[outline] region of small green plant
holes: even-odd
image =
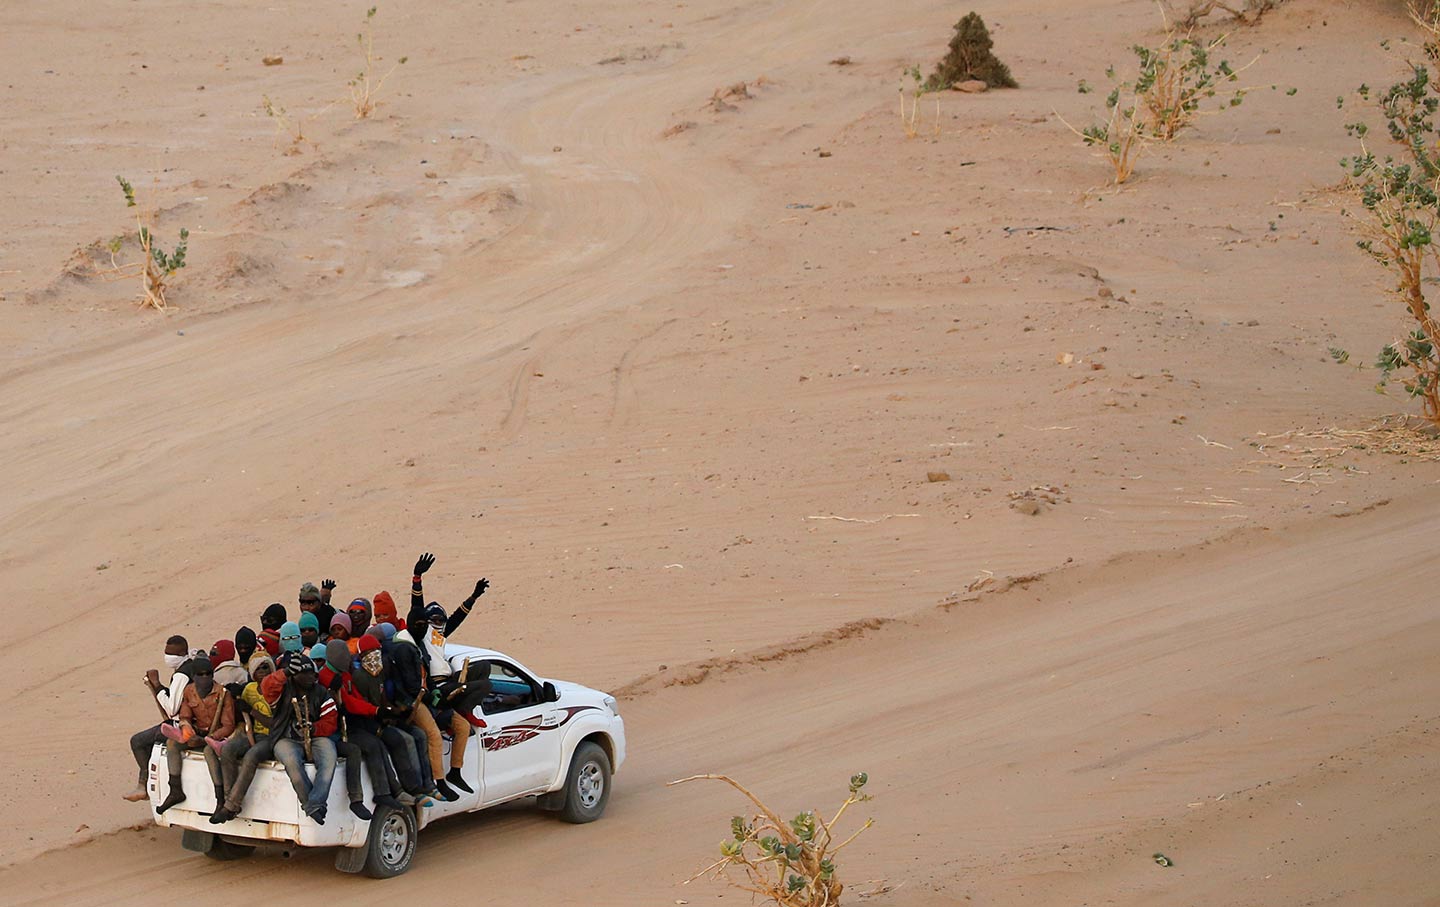
[[[306,141],[303,130],[303,124],[296,120],[292,120],[285,108],[273,102],[268,95],[262,95],[262,108],[266,114],[276,126],[278,136],[282,136],[289,141],[285,150],[284,154],[291,155],[302,153],[301,144]]]
[[[720,844],[721,858],[686,882],[708,875],[781,907],[832,907],[839,904],[844,888],[837,875],[834,857],[874,823],[871,818],[838,844],[835,833],[845,812],[852,806],[872,799],[862,791],[869,779],[864,772],[850,778],[847,797],[828,821],[817,811],[810,809],[786,822],[748,790],[726,775],[706,774],[669,782],[673,785],[704,779],[721,781],[738,790],[757,808],[755,813],[730,819],[730,837]]]
[[[377,7],[372,6],[367,11],[362,32],[357,33],[357,39],[364,57],[364,66],[354,79],[348,83],[356,118],[363,119],[370,117],[377,105],[374,97],[397,68],[407,62],[408,57],[403,56],[378,79],[373,78],[378,60],[374,53],[373,21],[377,13]]]
[[[920,100],[923,95],[931,91],[923,81],[919,66],[914,65],[902,71],[900,89],[900,119],[907,138],[916,138],[920,131]],[[938,137],[940,133],[940,118],[939,99],[937,95],[935,120],[933,126],[933,134]],[[907,109],[907,93],[909,98]]]
[[[1134,80],[1135,93],[1142,99],[1147,115],[1147,126],[1152,137],[1169,142],[1182,130],[1193,124],[1203,101],[1218,99],[1219,110],[1239,106],[1250,89],[1231,86],[1238,81],[1240,70],[1233,69],[1227,60],[1214,61],[1211,56],[1224,45],[1225,35],[1208,42],[1194,39],[1189,33],[1180,35],[1170,28],[1163,43],[1154,48],[1136,44],[1132,48],[1138,59],[1137,75]]]
[[[1425,284],[1440,267],[1436,238],[1440,230],[1440,133],[1436,132],[1435,117],[1440,107],[1440,94],[1428,63],[1412,63],[1410,77],[1375,97],[1366,85],[1356,92],[1362,100],[1376,104],[1385,122],[1385,131],[1392,143],[1401,149],[1399,158],[1375,155],[1366,144],[1370,129],[1364,121],[1351,122],[1345,128],[1360,144],[1359,153],[1342,161],[1364,213],[1354,216],[1361,236],[1356,245],[1396,279],[1392,292],[1404,306],[1415,329],[1382,347],[1374,365],[1382,373],[1377,389],[1383,392],[1397,371],[1405,375],[1399,382],[1409,396],[1420,400],[1426,420],[1440,426],[1440,357],[1436,348],[1440,330],[1425,294]]]
[[[169,254],[157,242],[152,230],[155,214],[154,210],[141,209],[136,216],[138,241],[142,260],[126,264],[119,264],[115,258],[123,244],[124,236],[113,237],[106,245],[111,255],[112,273],[115,279],[139,277],[142,290],[136,302],[141,306],[163,311],[169,308],[166,293],[174,274],[186,266],[189,232],[187,228],[180,229],[178,243]],[[133,186],[124,177],[117,175],[116,179],[120,186],[128,208],[138,207]]]
[[[994,55],[992,39],[982,17],[973,10],[956,23],[947,54],[943,57],[925,83],[929,90],[947,89],[961,82],[974,80],[983,81],[989,88],[1017,88],[1018,84],[1011,74],[1009,68]]]
[[[1061,122],[1081,139],[1087,146],[1098,149],[1105,155],[1112,167],[1112,185],[1122,185],[1132,177],[1138,160],[1150,141],[1140,117],[1140,106],[1132,86],[1118,83],[1105,98],[1106,117],[1078,130],[1062,117]]]

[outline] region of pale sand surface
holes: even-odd
[[[1098,189],[1106,170],[1056,119],[1082,120],[1100,95],[1075,92],[1156,29],[1146,2],[980,3],[1022,90],[942,96],[940,138],[905,141],[894,110],[898,69],[937,58],[961,9],[935,2],[483,3],[382,6],[377,46],[387,58],[408,54],[373,120],[354,122],[341,102],[363,6],[56,2],[6,13],[0,168],[10,188],[0,221],[1,574],[12,605],[0,639],[15,680],[3,723],[0,903],[134,903],[180,878],[211,886],[222,904],[247,900],[245,879],[377,904],[394,890],[441,900],[461,884],[521,903],[702,904],[741,894],[677,881],[707,863],[739,803],[720,788],[661,786],[698,771],[732,772],[788,810],[825,805],[853,770],[871,773],[878,821],[843,866],[854,890],[877,878],[897,887],[862,904],[1415,904],[1440,902],[1435,856],[1437,651],[1435,463],[1366,451],[1302,454],[1265,435],[1332,426],[1359,428],[1404,405],[1324,355],[1335,344],[1364,359],[1404,325],[1342,222],[1337,160],[1352,149],[1335,96],[1394,76],[1380,39],[1412,33],[1397,4],[1298,0],[1230,42],[1260,92],[1149,157],[1125,192]],[[382,886],[332,873],[325,854],[220,865],[189,854],[119,795],[134,775],[125,737],[152,718],[137,681],[172,631],[206,646],[309,580],[336,577],[338,598],[403,590],[416,553],[439,554],[426,588],[451,605],[483,574],[495,584],[460,638],[509,651],[545,673],[620,691],[632,749],[603,823],[575,828],[518,808],[435,825],[408,880]],[[161,235],[191,227],[191,254],[168,316],[142,313],[68,254],[128,227],[114,173],[161,206]],[[265,93],[306,120],[303,153],[286,156],[259,104]],[[1058,502],[1032,517],[1010,509],[1010,493],[1055,486]],[[711,92],[744,79],[754,96],[713,112]]]

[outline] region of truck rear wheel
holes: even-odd
[[[589,823],[601,817],[608,801],[612,769],[609,758],[604,749],[596,743],[588,741],[581,744],[575,751],[566,780],[564,805],[559,812],[564,821],[578,824]]]
[[[412,862],[418,843],[418,826],[412,809],[381,806],[376,809],[369,828],[366,860],[364,870],[369,877],[380,879],[392,878],[404,873]]]

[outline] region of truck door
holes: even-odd
[[[490,677],[492,693],[481,706],[487,726],[481,733],[483,784],[482,802],[487,804],[506,800],[547,786],[552,782],[559,767],[563,734],[559,731],[564,712],[553,703],[544,701],[541,685],[513,664],[498,659],[491,661]]]

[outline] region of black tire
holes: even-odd
[[[206,856],[216,861],[232,861],[247,858],[255,852],[255,846],[239,844],[216,837],[209,850],[205,852]]]
[[[572,759],[564,789],[565,799],[559,815],[564,821],[577,824],[592,822],[601,817],[608,802],[611,786],[612,769],[610,760],[604,749],[594,742],[586,741],[577,748]]]
[[[377,806],[370,824],[364,873],[372,878],[383,879],[396,877],[407,871],[413,860],[418,844],[418,826],[413,809]]]

